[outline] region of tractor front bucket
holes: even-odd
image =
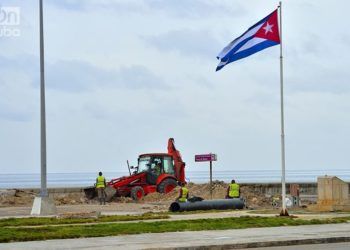
[[[95,187],[93,186],[89,186],[91,187],[84,188],[84,190],[85,196],[89,199],[95,199],[93,198],[97,197],[97,192]],[[110,186],[107,186],[105,189],[105,193],[106,201],[110,201],[115,195],[116,193],[116,189]]]
[[[105,189],[105,191],[106,201],[110,201],[115,195],[116,193],[116,189],[110,186],[107,186]]]
[[[84,188],[84,191],[85,195],[88,199],[92,199],[96,197],[97,195],[96,188],[93,186],[89,186],[91,187]]]

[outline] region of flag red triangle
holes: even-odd
[[[280,43],[279,29],[278,24],[278,12],[277,8],[270,16],[257,32],[255,35],[255,37],[263,38],[269,40],[274,41],[278,43]]]

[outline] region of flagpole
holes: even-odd
[[[286,209],[286,193],[285,172],[285,143],[284,122],[284,109],[283,88],[283,63],[282,42],[282,3],[280,0],[279,5],[279,13],[280,21],[279,25],[280,29],[280,88],[281,110],[281,152],[282,174],[281,178],[282,188],[282,210],[280,214],[282,216],[288,216],[288,213]]]

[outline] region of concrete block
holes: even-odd
[[[46,215],[56,215],[57,213],[56,207],[54,203],[54,200],[50,197],[35,197],[33,204],[32,210],[31,211],[31,215],[41,216]]]
[[[318,198],[317,205],[313,208],[318,211],[349,211],[350,206],[349,195],[349,184],[343,181],[335,176],[323,176],[318,178]]]

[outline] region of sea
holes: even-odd
[[[273,170],[257,170],[255,171],[252,170],[248,171],[213,171],[213,181],[216,180],[227,182],[231,181],[233,179],[240,183],[276,183],[281,182],[281,171]],[[93,185],[98,173],[86,172],[84,173],[48,173],[47,178],[47,185],[49,188],[60,187],[85,187]],[[286,182],[292,183],[317,182],[317,177],[326,175],[331,176],[336,176],[345,181],[350,183],[350,170],[297,170],[292,170],[290,171],[286,171]],[[0,174],[0,189],[13,188],[40,188],[40,173],[35,174]],[[203,183],[209,182],[209,171],[186,171],[186,182]],[[107,181],[116,178],[123,176],[128,176],[129,172],[104,172]]]

